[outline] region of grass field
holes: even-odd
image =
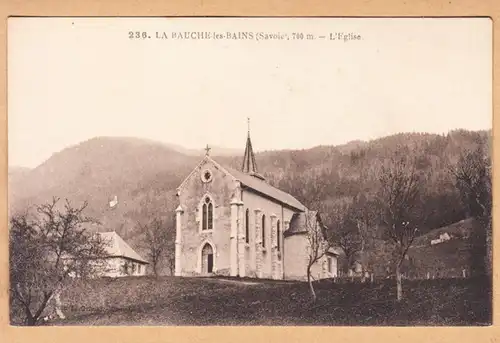
[[[335,284],[330,281],[323,281],[316,284],[318,300],[315,304],[311,304],[307,283],[220,279],[184,278],[165,277],[157,279],[147,277],[93,280],[89,282],[74,281],[62,294],[63,310],[68,318],[47,323],[54,325],[350,325],[488,325],[491,321],[491,287],[487,278],[408,281],[404,282],[405,300],[399,303],[395,301],[395,288],[391,280],[371,284],[351,283],[345,284]]]

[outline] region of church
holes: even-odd
[[[320,228],[320,238],[325,239],[324,234],[325,230],[318,212],[308,209],[293,196],[270,185],[258,171],[249,131],[241,170],[224,167],[209,156],[209,149],[202,160],[180,185],[177,190],[179,205],[176,210],[175,276],[212,276],[216,275],[284,280],[306,280],[310,248],[310,224]],[[337,252],[330,248],[311,268],[311,274],[314,279],[337,277]]]

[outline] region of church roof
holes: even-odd
[[[318,211],[314,211],[306,210],[308,211],[298,213],[294,213],[290,221],[289,229],[284,232],[285,237],[289,236],[294,234],[307,233],[307,224],[316,221],[321,225],[323,230],[323,234],[326,238],[326,229],[323,224],[320,216]]]
[[[243,187],[250,188],[256,192],[275,200],[293,209],[300,211],[304,211],[306,208],[303,204],[291,195],[274,187],[265,181],[260,175],[252,174],[248,174],[220,164],[210,157],[207,154],[195,169],[190,173],[177,189],[179,192],[191,177],[200,167],[202,165],[208,161],[213,164],[218,168],[224,171],[235,179],[239,180]]]
[[[311,221],[317,220],[322,229],[322,232],[324,239],[328,239],[327,234],[327,228],[322,222],[321,217],[318,211],[311,211],[307,210],[303,212],[294,213],[291,219],[289,229],[282,233],[285,238],[289,237],[293,235],[306,234],[307,232],[307,225],[306,218]],[[341,247],[335,246],[329,246],[327,253],[329,255],[340,255],[342,251]]]
[[[308,220],[314,219],[317,213],[316,211],[308,211],[306,212],[298,213],[294,213],[290,221],[290,224],[289,229],[284,232],[284,236],[289,236],[294,234],[305,233],[307,232],[306,223],[306,218],[310,219]]]
[[[149,263],[145,260],[136,252],[115,232],[102,232],[104,233],[99,233],[106,242],[106,251],[109,257],[123,257],[145,263]]]
[[[248,132],[245,151],[241,171],[236,170],[228,167],[223,167],[209,156],[209,149],[207,145],[207,153],[201,162],[181,184],[178,189],[178,194],[186,182],[204,162],[209,161],[218,167],[224,170],[234,178],[240,181],[241,185],[251,189],[262,195],[275,200],[287,206],[299,211],[305,211],[306,207],[299,201],[291,195],[274,187],[265,181],[264,177],[258,173],[256,161],[250,137],[250,128]]]
[[[278,201],[294,209],[301,211],[305,211],[305,206],[293,196],[289,194],[274,187],[262,179],[251,174],[247,174],[230,168],[225,168],[230,174],[240,181],[242,185],[254,190],[255,191]]]

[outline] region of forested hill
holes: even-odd
[[[444,135],[421,133],[402,133],[366,142],[356,141],[340,146],[319,146],[311,149],[282,151],[267,151],[257,155],[257,162],[260,172],[264,174],[269,182],[283,190],[292,194],[305,204],[315,205],[318,201],[330,205],[344,202],[357,195],[374,196],[380,177],[381,165],[387,160],[402,154],[415,161],[416,169],[424,176],[425,180],[420,194],[423,210],[421,232],[425,233],[429,230],[451,224],[468,217],[468,211],[462,203],[450,168],[454,168],[462,153],[475,149],[479,144],[484,145],[487,155],[491,149],[491,131],[475,131],[457,130]],[[241,162],[239,158],[225,158],[224,162],[230,164],[234,167],[239,167]]]
[[[133,245],[139,234],[137,222],[147,222],[153,217],[161,217],[171,221],[176,204],[175,189],[202,157],[183,153],[174,146],[133,138],[116,138],[100,137],[86,141],[57,153],[37,168],[20,172],[11,171],[9,182],[9,202],[11,213],[24,209],[28,206],[47,201],[53,196],[70,199],[78,204],[85,200],[89,202],[88,213],[103,222],[104,230],[115,230]],[[419,171],[425,172],[426,180],[422,192],[422,201],[425,211],[425,227],[423,231],[453,223],[467,217],[467,209],[463,206],[449,170],[456,162],[463,151],[473,148],[481,142],[487,142],[488,149],[491,132],[457,130],[445,135],[438,135],[422,133],[403,133],[366,142],[356,141],[340,146],[319,146],[311,149],[297,150],[266,151],[257,154],[256,158],[259,169],[270,183],[292,194],[306,204],[316,203],[331,204],[339,202],[361,193],[369,195],[374,193],[378,184],[380,168],[384,160],[401,153],[413,157]],[[213,156],[216,161],[236,168],[241,168],[241,156]],[[108,205],[108,200],[116,195],[120,204],[112,210]]]

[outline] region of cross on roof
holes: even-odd
[[[206,152],[206,156],[209,156],[209,153],[211,149],[208,145],[207,143],[205,150]]]

